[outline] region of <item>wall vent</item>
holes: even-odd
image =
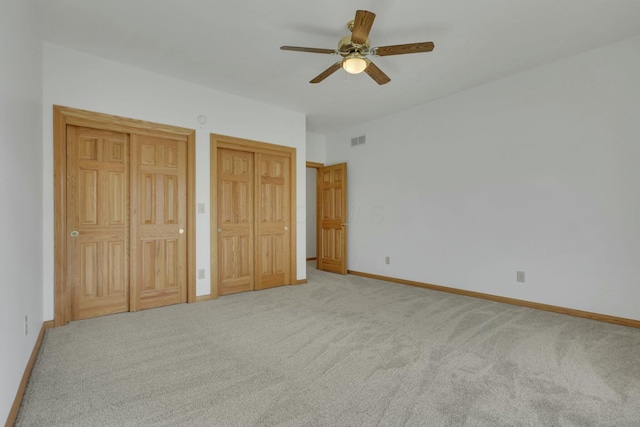
[[[359,145],[365,144],[366,140],[366,139],[365,135],[362,135],[362,136],[354,138],[351,139],[351,146],[353,147]]]

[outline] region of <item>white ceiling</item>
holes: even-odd
[[[270,0],[38,0],[43,39],[74,49],[171,76],[262,102],[306,113],[309,132],[326,133],[408,108],[577,53],[640,34],[640,0]],[[313,85],[307,82],[339,59],[339,56],[280,51],[279,46],[288,45],[334,49],[341,37],[349,34],[346,25],[358,9],[369,10],[377,14],[370,36],[373,46],[433,41],[436,49],[429,53],[374,58],[374,62],[393,80],[380,87],[365,74],[351,76],[340,70],[319,84]]]

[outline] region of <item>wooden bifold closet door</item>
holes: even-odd
[[[216,228],[212,236],[212,268],[215,272],[212,284],[212,296],[225,295],[246,291],[265,289],[295,283],[295,250],[291,249],[295,241],[295,227],[292,223],[292,213],[295,202],[292,190],[295,186],[295,173],[291,172],[295,164],[295,150],[287,147],[280,147],[284,153],[279,153],[275,146],[227,137],[212,135],[212,164],[216,164],[216,171],[212,173],[212,196],[217,206],[212,221]]]
[[[133,310],[144,309],[186,302],[187,298],[186,236],[187,152],[186,141],[178,141],[164,138],[134,135],[132,139],[132,161],[133,165],[131,205],[133,209],[131,233],[131,261],[135,269],[131,279],[131,287],[135,297],[130,304]]]
[[[190,237],[193,233],[192,209],[188,207],[192,194],[193,178],[190,174],[190,145],[195,141],[193,131],[60,107],[54,108],[56,137],[54,141],[56,181],[56,281],[55,290],[56,326],[70,321],[127,311],[131,311],[186,302],[191,279],[189,274],[193,244]]]
[[[291,283],[289,263],[290,259],[290,248],[289,244],[291,219],[290,214],[290,160],[289,156],[256,153],[256,160],[258,173],[256,178],[259,197],[256,204],[257,220],[257,236],[258,240],[256,245],[257,263],[257,274],[256,289],[265,289]]]
[[[68,238],[67,270],[71,281],[71,320],[186,302],[186,196],[187,192],[186,173],[186,142],[157,137],[142,136],[68,125],[67,196],[67,227],[70,231]]]
[[[218,277],[221,295],[247,291],[255,289],[254,272],[254,253],[253,249],[254,239],[254,170],[253,153],[234,150],[220,149],[218,153],[217,171],[218,177],[218,252],[219,256],[218,269]]]
[[[72,294],[71,311],[73,320],[126,311],[129,307],[129,264],[128,260],[129,226],[128,198],[129,164],[129,138],[127,134],[83,127],[69,126],[67,130],[67,227],[69,231],[67,245],[67,269]]]

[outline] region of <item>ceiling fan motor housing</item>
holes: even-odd
[[[370,54],[370,46],[371,44],[370,39],[366,40],[365,44],[360,45],[352,42],[351,35],[347,35],[341,39],[338,43],[338,52],[344,57],[348,55],[356,52],[364,56]]]

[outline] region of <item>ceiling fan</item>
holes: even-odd
[[[374,64],[368,57],[373,56],[385,56],[425,52],[431,52],[434,48],[433,42],[425,42],[376,47],[371,47],[371,43],[368,37],[376,15],[371,12],[363,10],[357,10],[354,20],[348,22],[347,27],[352,33],[339,41],[337,50],[329,49],[288,46],[281,46],[281,50],[326,54],[336,54],[342,56],[342,60],[337,62],[310,81],[310,83],[319,83],[342,67],[347,73],[358,74],[364,71],[375,81],[381,85],[388,83],[391,79]]]

